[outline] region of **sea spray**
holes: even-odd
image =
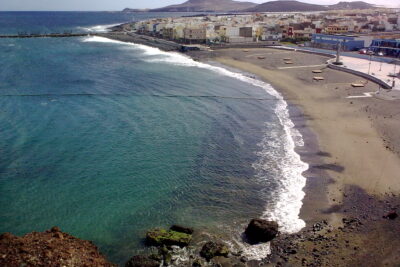
[[[77,27],[78,29],[83,30],[87,32],[103,33],[111,31],[109,29],[109,28],[114,27],[120,25],[120,23],[115,24],[101,25],[89,26],[85,27],[81,26]]]
[[[294,148],[305,145],[304,144],[301,134],[296,128],[289,115],[288,105],[281,94],[270,85],[260,80],[224,68],[195,61],[184,55],[172,52],[165,52],[155,48],[143,45],[123,42],[100,37],[84,37],[83,42],[99,42],[120,44],[141,50],[144,56],[143,60],[149,62],[171,64],[180,66],[200,68],[209,70],[241,81],[264,89],[265,91],[276,99],[276,103],[275,112],[280,122],[284,134],[276,131],[266,132],[263,140],[259,143],[260,149],[257,153],[260,159],[254,163],[253,166],[257,173],[257,178],[262,182],[268,180],[266,173],[270,172],[274,173],[274,177],[280,177],[279,182],[279,191],[274,193],[274,202],[267,207],[262,216],[263,218],[277,221],[279,223],[281,232],[292,233],[299,231],[305,226],[305,222],[299,218],[299,215],[305,193],[304,194],[303,189],[306,183],[306,178],[301,174],[308,169],[308,164],[304,163]],[[251,258],[264,258],[269,251],[269,244],[264,244],[256,246],[251,246],[240,242],[236,237],[238,246],[241,246],[247,256]],[[278,164],[271,164],[266,160],[272,157],[278,158]],[[282,154],[272,155],[278,150],[285,152]]]

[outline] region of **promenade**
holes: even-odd
[[[399,77],[400,67],[400,61],[396,64],[387,63],[382,60],[378,61],[380,58],[374,56],[374,60],[369,60],[346,56],[342,56],[341,61],[345,64],[342,66],[352,69],[371,75],[383,81],[389,85],[393,87],[393,80],[395,85],[392,89],[395,90],[400,90],[400,81]],[[393,73],[397,73],[397,77],[392,77]]]

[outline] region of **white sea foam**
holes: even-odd
[[[129,45],[134,48],[141,50],[147,62],[162,63],[206,69],[241,81],[262,88],[270,95],[276,98],[276,103],[275,112],[283,128],[279,131],[266,131],[265,136],[260,143],[261,150],[258,154],[260,159],[253,166],[257,172],[257,178],[261,181],[268,182],[271,172],[275,178],[280,177],[278,181],[279,187],[279,191],[275,192],[273,204],[269,205],[262,216],[263,218],[277,221],[279,223],[281,232],[290,233],[298,232],[305,226],[305,222],[299,218],[299,215],[305,193],[304,194],[303,189],[306,183],[306,178],[301,174],[309,168],[309,165],[302,161],[299,155],[295,150],[296,147],[304,145],[303,139],[301,133],[297,130],[289,115],[288,105],[281,94],[273,88],[270,84],[224,68],[195,61],[184,55],[172,52],[165,52],[155,48],[137,44],[126,43],[105,38],[99,37],[87,37],[84,41],[115,43]],[[258,259],[266,257],[265,253],[269,253],[269,244],[254,246],[249,246],[242,243],[242,248],[247,256],[251,259]],[[271,164],[270,159],[275,159],[277,164]]]
[[[270,253],[271,255],[271,250],[270,243],[263,243],[252,245],[248,243],[242,241],[242,240],[241,236],[238,236],[234,234],[232,234],[233,238],[234,239],[229,241],[225,241],[229,246],[231,251],[241,251],[241,255],[246,257],[247,259],[252,260],[260,260],[266,258]]]
[[[87,37],[83,37],[83,42],[95,42],[110,43],[125,44],[129,44],[124,42],[123,42],[106,38],[97,36],[89,36]]]
[[[83,27],[82,26],[78,27],[80,29],[89,32],[96,32],[98,33],[107,32],[109,31],[108,28],[113,27],[118,25],[120,24],[110,24],[106,25],[97,25],[93,26]]]

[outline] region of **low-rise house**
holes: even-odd
[[[261,37],[261,40],[266,41],[278,41],[282,39],[282,33],[276,28],[268,28],[264,27],[264,29],[263,33]]]
[[[338,25],[330,25],[325,28],[325,32],[328,34],[341,34],[349,32],[349,27],[346,25],[342,26]]]
[[[205,43],[207,38],[206,33],[206,28],[204,27],[197,27],[199,28],[191,27],[187,27],[183,29],[184,37],[185,42],[192,42],[201,43]]]
[[[239,35],[240,37],[251,38],[253,37],[253,27],[240,27],[239,30]]]

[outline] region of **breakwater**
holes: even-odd
[[[124,42],[140,44],[158,48],[164,51],[183,51],[186,46],[170,41],[152,37],[151,36],[141,35],[133,33],[123,32],[110,32],[108,33],[61,33],[39,34],[29,34],[7,35],[0,35],[0,38],[55,38],[79,37],[92,36],[98,36]]]
[[[107,33],[98,33],[97,36],[99,36],[115,40],[124,42],[140,44],[158,48],[164,51],[182,51],[184,46],[175,42],[170,41],[145,35],[142,35],[129,32],[111,32]]]

